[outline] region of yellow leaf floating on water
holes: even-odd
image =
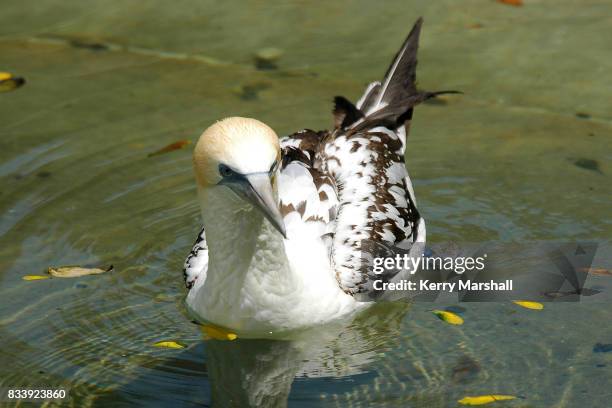
[[[89,275],[99,274],[111,271],[113,268],[112,264],[110,267],[104,269],[102,268],[87,268],[76,266],[50,267],[48,269],[48,273],[54,277],[67,278],[77,277]]]
[[[26,83],[25,79],[21,77],[13,77],[11,73],[5,72],[0,72],[0,92],[6,92],[14,90],[20,87]]]
[[[542,303],[531,301],[527,301],[518,300],[512,302],[514,303],[525,308],[535,310],[542,310],[544,307]]]
[[[467,396],[459,400],[458,399],[458,403],[464,405],[482,405],[498,401],[511,400],[518,398],[510,395],[483,395],[481,396]]]
[[[152,345],[155,347],[164,348],[179,349],[183,349],[185,346],[174,341],[161,341],[154,344]]]
[[[154,152],[150,153],[149,153],[147,157],[151,157],[181,149],[190,144],[191,142],[188,140],[182,140],[175,142],[168,145]]]
[[[50,277],[51,276],[39,275],[24,275],[22,278],[22,280],[28,281],[41,280],[49,279]]]
[[[432,312],[439,318],[444,321],[450,324],[456,325],[460,325],[464,323],[464,320],[458,315],[454,313],[448,311],[440,310],[433,310]]]
[[[202,332],[210,338],[217,340],[227,340],[231,341],[236,339],[237,335],[234,333],[222,328],[208,324],[202,326]]]

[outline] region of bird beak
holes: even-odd
[[[240,182],[222,183],[225,184],[260,210],[273,227],[281,233],[286,240],[287,237],[284,222],[277,203],[275,199],[270,178],[268,173],[253,173],[240,176]]]

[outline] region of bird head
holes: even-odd
[[[217,122],[205,130],[199,139],[194,151],[193,160],[195,175],[199,189],[204,189],[213,194],[218,189],[230,189],[240,198],[258,209],[282,235],[286,237],[284,222],[274,195],[276,172],[280,165],[281,153],[277,135],[270,127],[255,119],[236,117],[230,117]]]

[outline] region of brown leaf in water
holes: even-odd
[[[176,142],[175,142],[168,145],[154,152],[150,153],[149,153],[147,157],[151,157],[171,152],[177,150],[181,149],[183,148],[191,143],[191,141],[187,140],[181,140]]]
[[[50,267],[48,269],[48,273],[54,277],[67,278],[77,277],[89,275],[100,274],[111,271],[113,268],[112,264],[109,268],[88,268],[76,266]]]
[[[467,355],[462,355],[457,361],[452,369],[452,379],[454,383],[465,383],[474,380],[481,370],[481,364],[473,358]]]
[[[277,62],[279,58],[283,55],[283,50],[276,48],[272,47],[268,47],[260,50],[256,52],[255,57],[255,65],[258,70],[273,70],[278,69]]]
[[[575,292],[568,292],[554,291],[551,291],[547,292],[542,293],[547,297],[552,299],[559,298],[571,295],[571,294],[575,294]]]
[[[599,166],[599,164],[596,160],[592,159],[584,158],[579,158],[573,162],[574,165],[581,168],[603,174]]]
[[[496,0],[500,3],[517,7],[519,7],[523,5],[523,1],[521,0]]]
[[[580,272],[584,272],[595,276],[612,276],[612,270],[601,268],[580,268],[579,270]]]

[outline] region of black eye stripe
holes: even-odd
[[[227,166],[223,164],[219,164],[219,172],[222,177],[228,177],[232,176],[235,172],[230,168]]]
[[[218,167],[219,174],[224,178],[240,175],[240,173],[238,173],[225,164],[221,163]],[[277,170],[279,163],[278,161],[275,161],[270,168],[268,172],[269,174],[273,173]]]

